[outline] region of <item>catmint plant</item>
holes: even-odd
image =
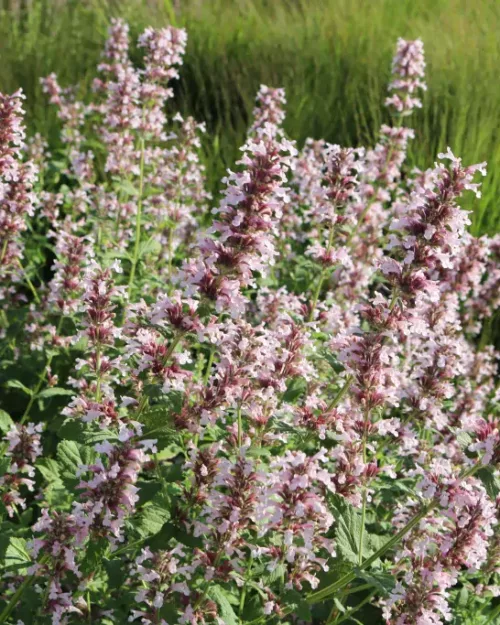
[[[500,237],[474,237],[461,198],[478,195],[487,164],[467,165],[448,148],[425,170],[410,168],[405,160],[410,141],[420,141],[410,124],[414,110],[426,105],[423,42],[398,40],[385,107],[388,117],[374,146],[340,146],[310,137],[300,147],[286,134],[286,91],[261,84],[239,159],[222,180],[221,193],[212,199],[204,175],[205,122],[175,112],[175,86],[189,42],[185,29],[148,27],[136,41],[140,64],[131,62],[129,27],[123,20],[113,20],[89,98],[79,101],[77,88],[62,86],[53,74],[41,80],[49,104],[56,106],[62,134],[59,149],[38,135],[26,140],[21,92],[0,96],[0,449],[0,625],[123,625],[257,625],[287,623],[387,625],[494,624],[499,615],[500,427],[498,353],[490,339],[498,312],[500,276]]]

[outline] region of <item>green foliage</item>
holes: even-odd
[[[362,524],[362,518],[360,512],[341,497],[334,496],[333,510],[337,520],[336,529],[336,551],[342,560],[355,564],[359,563],[360,557],[360,539]],[[361,548],[361,552],[362,560],[367,559],[383,545],[384,539],[374,534],[370,534],[365,527],[363,533],[363,542]]]
[[[26,547],[26,540],[18,537],[12,536],[9,541],[8,547],[7,547],[4,559],[4,566],[6,570],[10,571],[14,570],[18,574],[26,573],[26,571],[31,562],[31,558]]]
[[[240,625],[240,622],[231,604],[231,598],[225,590],[220,585],[212,585],[208,591],[208,596],[216,602],[219,608],[220,616],[225,625]]]

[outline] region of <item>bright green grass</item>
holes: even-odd
[[[260,83],[285,87],[288,100],[286,130],[301,143],[308,135],[343,144],[373,143],[385,113],[382,105],[390,70],[390,60],[397,37],[422,37],[426,46],[428,91],[424,99],[424,108],[411,119],[418,135],[410,150],[410,163],[424,167],[433,165],[436,154],[448,145],[468,163],[488,160],[489,175],[484,184],[483,199],[474,203],[473,228],[476,233],[500,231],[500,205],[497,200],[500,189],[500,84],[498,79],[500,62],[500,3],[496,0],[294,0],[182,0],[174,18],[170,2],[131,0],[116,2],[92,0],[33,2],[30,10],[23,13],[5,12],[0,15],[0,90],[11,91],[22,85],[28,97],[27,106],[31,127],[56,138],[56,121],[38,85],[38,78],[55,70],[63,84],[81,82],[83,94],[93,77],[110,15],[122,15],[130,21],[133,36],[146,25],[160,25],[170,20],[189,29],[189,44],[181,79],[176,89],[176,107],[208,123],[209,131],[205,144],[207,168],[214,188],[226,166],[231,166],[238,153]]]

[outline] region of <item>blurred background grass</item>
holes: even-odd
[[[214,191],[225,168],[235,161],[253,108],[254,97],[260,83],[285,87],[288,101],[286,131],[301,144],[308,135],[347,145],[371,144],[376,140],[377,130],[385,119],[384,100],[396,37],[422,38],[426,47],[428,91],[424,99],[424,108],[411,119],[417,133],[409,154],[410,163],[423,167],[432,166],[437,153],[448,145],[469,164],[487,159],[489,172],[480,202],[474,200],[473,233],[500,231],[500,81],[500,2],[494,0],[286,0],[132,0],[0,0],[0,90],[10,92],[21,86],[26,94],[30,128],[57,140],[57,121],[40,88],[39,77],[55,71],[63,85],[79,83],[84,96],[93,78],[111,16],[121,15],[129,21],[133,38],[147,25],[159,26],[169,22],[188,28],[189,42],[173,106],[207,123],[209,131],[204,146],[210,183]]]

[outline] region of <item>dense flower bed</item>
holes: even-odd
[[[42,137],[25,140],[21,92],[0,96],[0,272],[2,379],[0,494],[2,505],[0,623],[192,624],[343,623],[418,625],[493,623],[498,609],[500,444],[497,354],[485,339],[500,296],[500,238],[471,237],[468,216],[458,205],[463,193],[478,193],[485,164],[466,166],[449,150],[427,171],[405,169],[405,151],[414,134],[406,123],[425,89],[423,43],[399,40],[386,102],[394,124],[383,126],[374,148],[345,148],[310,139],[300,151],[284,132],[285,92],[262,86],[240,160],[225,177],[220,200],[214,201],[205,189],[201,152],[202,123],[164,113],[188,40],[184,30],[147,29],[137,42],[145,54],[141,69],[131,65],[126,23],[113,22],[90,104],[81,102],[51,74],[42,83],[61,120],[64,149],[51,155]]]

